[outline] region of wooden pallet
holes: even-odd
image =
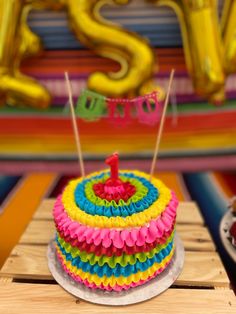
[[[120,307],[99,306],[77,299],[66,292],[55,282],[48,269],[46,255],[47,245],[54,232],[54,226],[51,213],[54,201],[53,199],[47,199],[42,203],[26,230],[6,261],[0,272],[0,313],[22,313],[26,314],[39,313],[59,313],[63,311],[68,314],[73,313],[125,313],[145,313],[151,310],[154,313],[207,313],[236,313],[236,299],[230,287],[228,278],[221,261],[197,207],[195,203],[191,202],[180,203],[177,221],[177,230],[185,245],[185,262],[183,271],[173,286],[162,294],[148,301],[135,305]]]

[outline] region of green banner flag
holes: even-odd
[[[97,93],[88,90],[84,90],[79,97],[77,103],[75,110],[76,114],[81,118],[87,120],[96,120],[100,118],[104,113],[106,105],[106,98],[103,96]]]

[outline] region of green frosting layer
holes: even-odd
[[[57,234],[57,239],[61,246],[66,252],[66,253],[70,253],[73,258],[80,257],[81,261],[85,262],[89,262],[92,266],[93,265],[97,262],[99,266],[102,266],[106,263],[112,268],[116,267],[117,264],[119,264],[123,267],[124,267],[129,264],[134,265],[137,261],[141,262],[145,262],[146,260],[151,258],[160,251],[166,248],[171,241],[173,241],[174,233],[174,231],[173,231],[165,244],[161,244],[157,245],[154,249],[148,252],[140,253],[136,253],[132,255],[125,254],[125,253],[120,256],[115,256],[109,257],[105,255],[98,256],[92,253],[88,253],[85,251],[81,251],[76,247],[71,246],[70,244],[66,242]]]

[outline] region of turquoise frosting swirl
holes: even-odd
[[[173,247],[173,240],[164,248],[156,254],[151,258],[146,260],[145,262],[141,262],[137,261],[134,265],[129,264],[124,267],[118,264],[112,269],[106,262],[102,267],[96,262],[93,266],[87,262],[83,262],[79,257],[73,258],[71,254],[66,252],[64,248],[63,249],[58,240],[56,240],[58,246],[62,254],[67,261],[70,261],[72,265],[79,269],[81,269],[85,272],[88,272],[92,274],[96,274],[100,277],[104,276],[109,277],[113,276],[118,277],[122,276],[127,277],[140,271],[142,272],[147,270],[149,268],[155,263],[160,263],[170,254]]]
[[[92,215],[96,215],[109,217],[115,217],[119,216],[124,217],[130,216],[135,213],[141,212],[143,211],[152,205],[154,201],[156,201],[159,195],[159,192],[155,186],[149,181],[142,177],[136,175],[132,173],[121,173],[120,178],[125,181],[129,181],[136,186],[136,192],[132,199],[127,201],[120,200],[118,204],[114,201],[110,202],[99,197],[95,196],[93,189],[93,184],[99,181],[104,182],[109,176],[109,172],[103,172],[103,173],[89,178],[84,180],[76,186],[75,193],[74,193],[76,205],[82,210],[88,214]]]

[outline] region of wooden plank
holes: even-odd
[[[12,278],[10,277],[0,277],[0,286],[3,285],[4,285],[8,284],[12,282]]]
[[[182,224],[193,224],[204,225],[204,221],[202,217],[198,207],[196,203],[194,202],[180,202],[179,205],[177,212],[177,223]]]
[[[203,219],[195,202],[180,202],[178,210],[177,218],[177,222],[179,223],[188,224],[196,224],[203,225],[204,223]],[[52,211],[55,200],[56,199],[44,199],[35,214],[33,218],[34,219],[40,219],[51,220],[52,218]]]
[[[23,309],[23,314],[31,314],[36,311],[38,314],[45,313],[56,314],[60,313],[64,310],[68,314],[87,314],[91,313],[104,314],[108,313],[125,314],[141,314],[150,312],[155,313],[182,314],[188,313],[195,314],[203,313],[210,314],[232,314],[236,312],[236,300],[232,290],[225,290],[224,293],[218,290],[186,289],[169,289],[160,295],[150,300],[130,306],[120,306],[116,307],[96,305],[77,299],[65,291],[58,285],[36,284],[21,284],[13,283],[6,286],[2,287],[0,297],[0,313],[4,313],[19,314],[19,309]]]
[[[180,237],[184,244],[185,250],[194,251],[215,251],[216,249],[209,232],[207,228],[199,225],[191,225],[177,224],[177,231]]]
[[[53,236],[55,232],[55,228],[54,223],[52,220],[33,220],[28,226],[21,238],[19,242],[19,243],[24,244],[48,244],[48,243]]]
[[[189,225],[179,224],[177,226],[177,230],[180,236],[183,241],[186,250],[199,251],[214,251],[215,247],[212,241],[209,233],[207,229],[200,225]],[[20,239],[19,243],[24,244],[47,244],[52,237],[54,232],[54,222],[51,220],[33,220],[28,226],[25,232]]]
[[[177,285],[207,286],[212,287],[218,286],[225,287],[229,287],[229,280],[219,257],[216,252],[187,252],[185,254],[185,261],[184,268],[182,273],[176,282]],[[47,246],[25,245],[17,245],[10,256],[7,260],[2,269],[0,275],[5,276],[9,276],[15,278],[47,279],[53,279],[48,269],[46,256]]]
[[[230,283],[229,284],[229,279],[219,256],[217,252],[185,252],[185,258],[183,271],[180,275],[177,281],[177,285],[195,286],[200,285],[198,286],[223,287],[229,287]]]
[[[54,205],[55,199],[53,198],[49,199],[44,199],[38,208],[33,217],[33,219],[46,219],[51,220],[52,218],[52,210]]]

